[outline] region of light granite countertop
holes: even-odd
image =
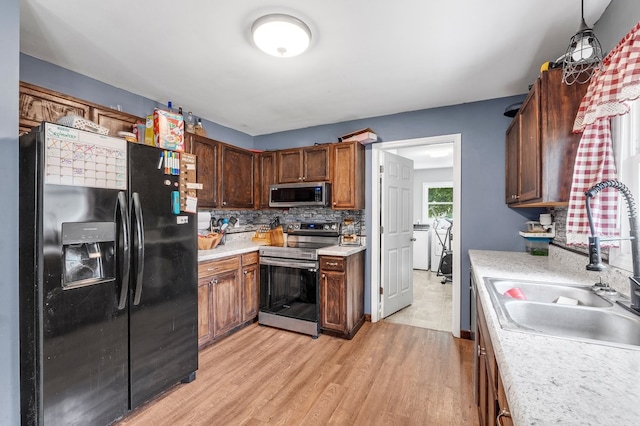
[[[233,241],[217,247],[211,250],[198,250],[198,261],[202,261],[213,260],[235,255],[238,255],[259,250],[260,245],[250,240],[242,240],[238,241]],[[366,246],[342,246],[336,245],[323,248],[318,251],[319,255],[342,256],[349,256],[358,252],[365,250]]]
[[[512,416],[515,425],[631,425],[640,423],[640,349],[621,348],[597,343],[591,343],[502,329],[483,279],[487,277],[540,280],[592,285],[597,277],[566,271],[553,264],[553,258],[532,256],[527,253],[471,250],[469,254],[478,290],[478,295],[483,307]]]

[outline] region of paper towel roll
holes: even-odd
[[[197,215],[198,226],[198,230],[207,230],[210,228],[211,214],[210,212],[204,211],[199,211]]]

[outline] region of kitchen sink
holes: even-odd
[[[518,280],[488,279],[487,284],[490,290],[493,290],[501,295],[511,288],[520,288],[528,301],[546,303],[554,303],[559,297],[563,297],[577,300],[579,305],[598,307],[608,307],[613,306],[611,302],[596,294],[592,291],[590,286],[584,286],[564,284],[558,284],[541,282]]]
[[[640,350],[640,316],[632,313],[618,304],[596,294],[589,287],[547,282],[485,278],[485,283],[502,329],[513,330],[616,346],[629,346]],[[515,287],[521,289],[527,300],[522,300],[503,295],[503,292]],[[577,305],[553,303],[560,296],[579,300]],[[628,301],[625,296],[615,296],[622,301]]]

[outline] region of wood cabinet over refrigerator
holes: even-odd
[[[67,115],[74,115],[84,118],[109,129],[109,136],[116,136],[118,131],[124,131],[131,132],[135,123],[143,121],[139,117],[77,98],[24,82],[20,82],[19,91],[19,134],[23,134],[40,125],[42,121],[55,122],[60,118]]]
[[[506,135],[506,203],[513,207],[547,207],[564,205],[568,203],[575,158],[581,135],[572,133],[573,124],[580,103],[587,89],[587,84],[575,84],[568,86],[562,82],[562,69],[551,69],[540,74],[508,129]]]

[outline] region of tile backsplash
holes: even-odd
[[[228,218],[233,216],[239,220],[239,226],[228,230],[229,233],[255,231],[262,225],[268,224],[277,216],[282,224],[293,222],[336,222],[341,223],[345,218],[350,217],[360,222],[362,236],[366,235],[365,229],[364,210],[333,210],[329,208],[320,208],[306,207],[304,208],[276,209],[260,210],[227,210],[207,209],[214,218]]]

